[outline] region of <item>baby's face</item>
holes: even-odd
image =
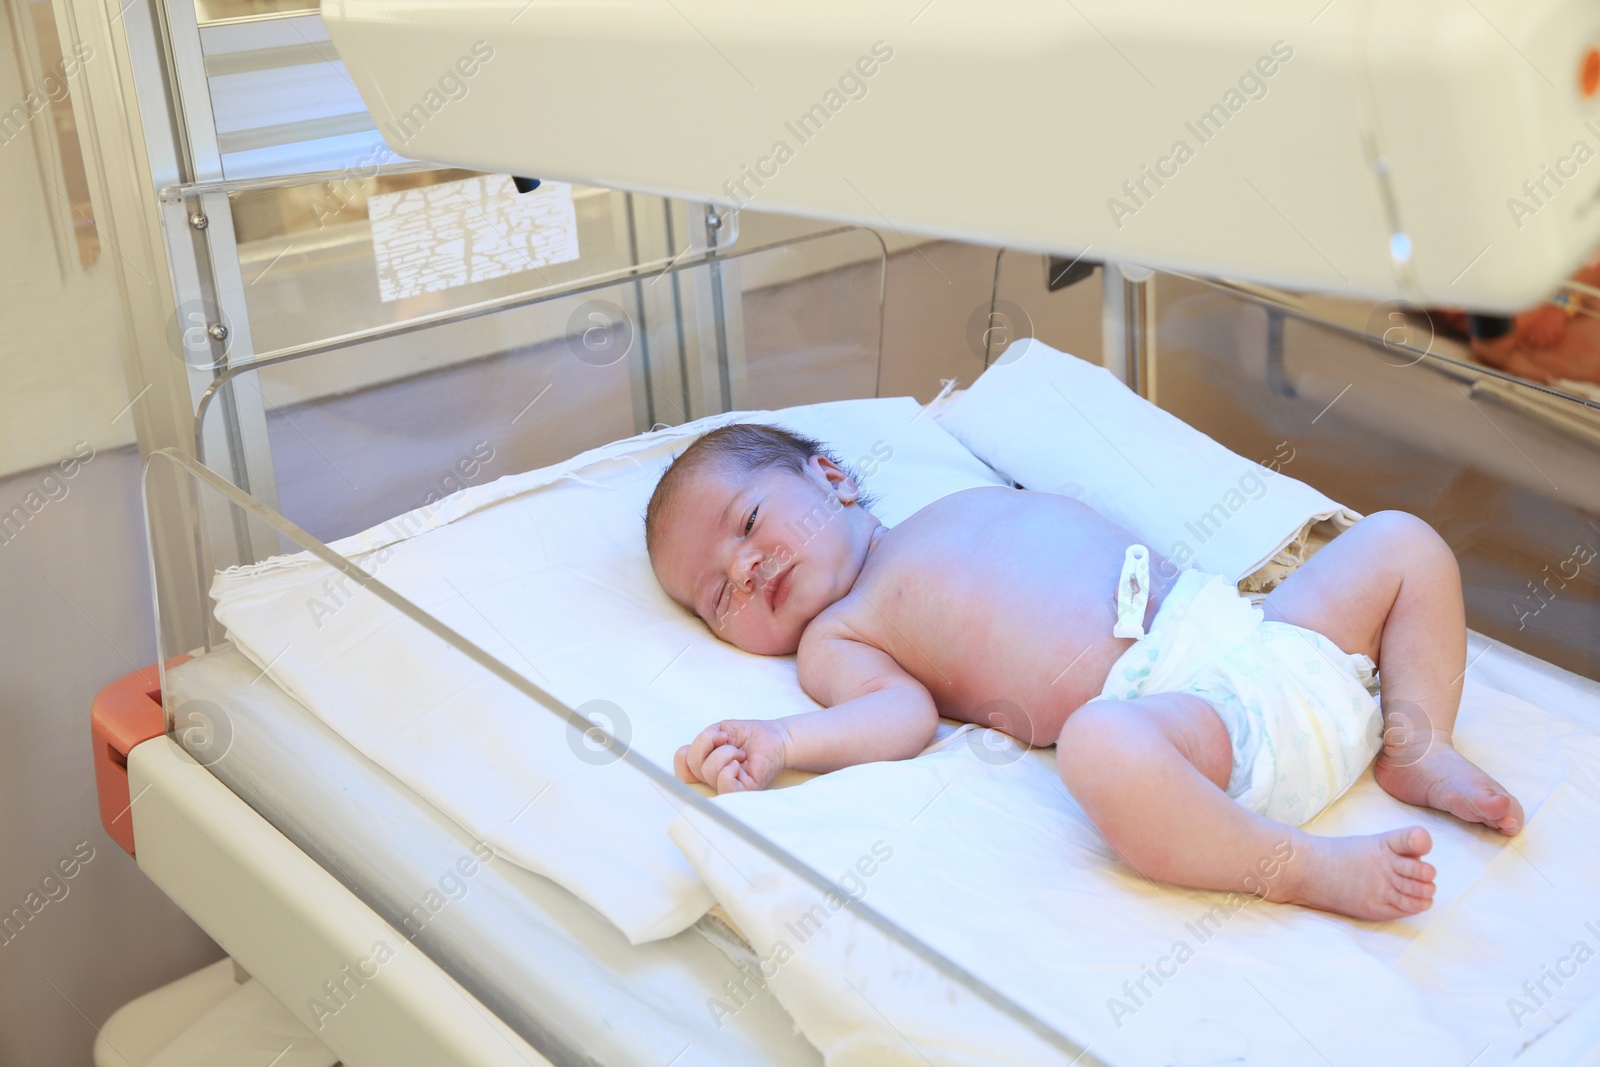
[[[784,469],[764,469],[745,477],[712,463],[678,486],[651,563],[667,594],[696,613],[718,637],[750,652],[777,656],[794,652],[807,625],[823,610],[849,592],[865,560],[876,519],[855,503],[858,488],[841,470],[822,457],[812,457],[803,475]]]

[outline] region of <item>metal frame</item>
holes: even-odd
[[[1108,261],[1103,264],[1102,291],[1102,328],[1104,365],[1141,397],[1156,403],[1155,274],[1151,269],[1131,264]]]
[[[690,203],[668,199],[660,212],[634,212],[639,242],[661,249],[670,263],[699,263],[711,266],[704,276],[692,273],[686,279],[673,269],[666,289],[651,283],[633,288],[645,321],[673,322],[671,352],[652,352],[653,372],[660,371],[662,381],[671,380],[676,369],[679,403],[674,403],[666,389],[658,387],[651,396],[651,419],[657,421],[653,402],[659,397],[672,408],[677,421],[688,421],[736,406],[732,383],[744,381],[742,320],[736,274],[729,274],[723,264],[712,262],[737,239],[737,213],[718,214],[714,205],[705,202],[696,210]],[[735,318],[737,330],[729,330],[729,317]]]
[[[1476,394],[1486,379],[1502,387],[1520,387],[1600,414],[1600,400],[1578,395],[1485,365],[1465,362],[1450,355],[1404,342],[1373,335],[1364,329],[1310,311],[1295,303],[1291,294],[1255,285],[1167,270],[1172,275],[1259,306],[1267,311],[1266,331],[1267,384],[1276,395],[1291,399],[1298,394],[1284,367],[1284,322],[1291,318],[1373,346],[1413,356],[1418,364],[1470,387]],[[1105,365],[1138,394],[1156,403],[1155,277],[1148,269],[1106,262],[1102,302],[1102,318],[1105,343]],[[1600,290],[1571,281],[1562,288],[1600,299]],[[1504,393],[1485,390],[1484,395],[1503,400]],[[998,285],[999,260],[997,256],[996,279]]]
[[[995,324],[996,309],[998,305],[1002,263],[1006,250],[1002,248],[996,251],[989,306],[989,312],[986,321],[988,327],[983,331],[982,336],[984,346],[983,363],[985,370],[990,366],[993,358],[992,328]]]
[[[674,261],[645,263],[579,280],[567,285],[498,298],[316,342],[274,351],[243,362],[232,362],[217,374],[201,395],[194,415],[193,438],[196,456],[205,463],[207,438],[206,412],[222,390],[241,375],[280,364],[348,349],[362,344],[634,282],[636,288],[658,277],[671,276],[674,283],[682,272],[706,265],[719,269],[714,291],[708,286],[704,297],[720,299],[725,313],[737,306],[738,260],[756,254],[851,232],[876,233],[853,226],[843,226],[727,252],[721,245],[709,245]],[[725,349],[694,353],[702,360],[691,378],[701,408],[689,412],[683,421],[730,409],[745,399],[742,365],[735,371],[731,365],[743,362]],[[878,303],[877,365],[881,374],[885,290],[881,277],[886,271],[887,257],[880,239],[880,284]],[[731,350],[733,335],[742,336],[742,318],[734,326],[724,326],[721,337]],[[657,303],[682,306],[684,293],[669,288]],[[647,353],[644,366],[660,374],[660,359]],[[665,310],[650,304],[644,314],[661,313]],[[723,288],[733,289],[735,300],[723,295]],[[688,376],[690,359],[682,360]]]
[[[665,368],[680,373],[687,398],[690,380],[703,391],[685,402],[699,410],[678,422],[734,409],[745,402],[739,261],[745,257],[850,233],[870,234],[877,242],[879,270],[875,373],[875,385],[881,379],[888,253],[880,234],[856,226],[841,226],[729,251],[716,243],[672,261],[638,264],[555,287],[503,297],[273,352],[218,369],[200,397],[192,420],[194,459],[209,469],[208,447],[224,449],[224,472],[237,474],[251,469],[238,463],[236,422],[226,418],[222,426],[209,425],[207,417],[214,400],[228,406],[236,391],[231,384],[244,374],[287,363],[343,351],[371,342],[627,284],[653,295],[638,297],[642,350],[637,358],[630,357],[636,420],[644,399],[664,394],[650,388],[650,377]],[[183,646],[211,651],[214,638],[204,599],[210,576],[218,567],[252,562],[282,551],[280,542],[246,520],[238,508],[220,508],[214,496],[180,503],[200,517],[189,530],[200,624]],[[677,350],[651,353],[643,315],[678,314]],[[719,306],[727,318],[739,317],[712,334],[685,332],[681,309],[687,304],[714,314]],[[253,491],[251,482],[232,477],[234,485],[276,513],[278,502]],[[146,500],[152,557],[156,562],[157,515],[167,513],[150,505]],[[226,551],[205,536],[205,530],[231,529],[233,543]],[[736,219],[722,219],[708,231],[726,230],[729,244],[738,237]],[[718,272],[714,279],[691,273],[691,285],[679,287],[681,274],[706,266]],[[165,208],[182,209],[184,197],[171,197]],[[160,598],[157,592],[157,629],[161,633]],[[653,285],[666,276],[672,285]],[[207,190],[206,197],[227,195]],[[706,206],[707,220],[715,209]],[[737,394],[728,387],[737,381]]]
[[[204,309],[212,359],[202,366],[189,365],[190,404],[198,403],[219,371],[237,359],[249,360],[253,347],[244,282],[238,258],[230,200],[227,193],[197,10],[192,0],[162,0],[158,21],[170,86],[170,104],[177,127],[179,158],[197,196],[176,201],[168,199],[165,185],[156,196],[165,235],[174,297],[174,315],[183,315],[186,309]],[[229,393],[221,422],[212,429],[213,453],[226,449],[231,479],[259,498],[275,505],[277,496],[263,397]]]
[[[1282,374],[1282,319],[1292,318],[1376,347],[1415,356],[1417,363],[1475,389],[1485,379],[1534,391],[1600,414],[1600,401],[1566,392],[1486,365],[1464,362],[1451,356],[1404,342],[1392,341],[1355,326],[1315,314],[1293,303],[1291,295],[1233,281],[1168,272],[1211,289],[1265,307],[1269,313],[1269,356],[1272,352],[1273,318],[1277,319],[1278,382],[1281,396],[1294,396],[1293,385]],[[1600,296],[1600,292],[1574,284],[1569,287]]]

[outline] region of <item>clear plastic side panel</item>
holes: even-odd
[[[230,440],[225,426],[236,411],[259,410],[281,513],[321,538],[337,538],[511,472],[533,469],[645,430],[733,409],[765,409],[876,394],[880,360],[885,264],[882,242],[871,231],[836,229],[743,242],[735,251],[708,259],[703,253],[633,271],[626,280],[573,282],[523,305],[239,372],[205,408],[197,436],[213,469],[230,469],[210,443]],[[251,311],[254,317],[287,319],[291,301]],[[315,278],[294,283],[308,294],[318,290]]]
[[[887,918],[927,892],[913,857],[936,843],[939,809],[918,791],[854,815],[801,787],[713,798],[676,780],[672,754],[724,706],[767,718],[789,710],[778,697],[754,702],[748,672],[733,686],[721,669],[751,658],[716,642],[695,619],[662,611],[639,545],[621,545],[615,530],[635,524],[657,462],[676,446],[667,433],[647,451],[526,478],[500,494],[469,490],[438,507],[418,507],[363,537],[325,545],[188,458],[166,450],[151,457],[144,486],[152,515],[168,516],[153,542],[163,656],[194,654],[163,677],[172,738],[239,795],[510,1025],[557,1064],[818,1064],[819,1054],[794,1028],[836,1052],[846,1041],[868,1062],[915,1062],[920,1051],[1041,1064],[1099,1063],[1056,1025],[1073,1014],[1004,972],[952,961],[969,933]],[[323,1028],[360,1009],[360,985],[332,974],[323,988],[272,992]],[[998,773],[1024,757],[957,740],[950,751],[972,773]],[[396,981],[372,958],[359,963],[363,983]],[[949,906],[979,919],[992,903],[951,898]],[[180,633],[186,611],[203,618],[198,634]]]
[[[1600,354],[1600,323],[1588,306],[1535,309],[1541,316],[1553,313],[1559,333],[1552,345],[1530,344],[1526,314],[1511,325],[1520,337],[1515,361],[1468,338],[1466,313],[1278,294],[1272,307],[1216,285],[1165,275],[1158,279],[1156,398],[1163,407],[1247,457],[1288,472],[1364,515],[1392,508],[1420,515],[1444,537],[1460,563],[1469,628],[1590,678],[1600,678],[1600,583]],[[1590,351],[1592,367],[1575,356]]]

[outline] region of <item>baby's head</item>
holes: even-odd
[[[855,476],[818,442],[771,426],[736,423],[706,433],[676,458],[660,479],[645,513],[646,543],[654,572],[667,594],[700,617],[718,637],[748,651],[773,655],[793,653],[808,622],[849,592],[864,563],[878,521],[867,509]]]

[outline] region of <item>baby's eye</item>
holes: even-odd
[[[758,506],[752,509],[744,529],[744,533],[747,537],[753,528],[756,515],[760,507]]]

